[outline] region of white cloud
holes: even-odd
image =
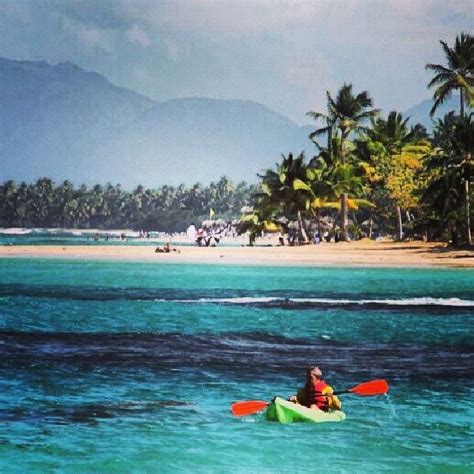
[[[111,34],[103,30],[91,28],[87,28],[83,26],[78,26],[76,32],[78,37],[86,46],[94,48],[99,48],[103,50],[108,53],[113,53],[115,48],[114,47],[114,42]]]
[[[100,44],[103,40],[101,31],[96,29],[91,29],[83,27],[81,27],[77,29],[77,33],[80,39],[84,42],[89,44],[94,45]]]
[[[126,32],[127,37],[130,42],[139,44],[141,47],[146,48],[151,45],[151,41],[147,33],[143,29],[136,25],[135,25]]]
[[[168,56],[172,61],[177,62],[177,61],[179,57],[179,48],[176,42],[172,40],[168,39],[166,41],[165,39],[165,44]]]
[[[97,28],[89,27],[71,18],[61,15],[61,29],[69,35],[78,39],[85,49],[91,49],[95,50],[100,49],[109,54],[113,53],[115,49],[115,32],[111,30],[105,30]]]
[[[228,0],[215,0],[171,1],[157,2],[153,0],[141,0],[133,3],[125,1],[121,8],[133,18],[148,22],[156,27],[164,27],[183,32],[201,32],[207,34],[233,35],[252,34],[277,29],[287,29],[302,24],[307,24],[317,11],[317,3],[313,1],[301,0],[293,0],[276,2],[272,0],[242,1]]]
[[[432,94],[426,87],[429,76],[423,65],[445,61],[438,39],[452,43],[459,32],[472,30],[474,22],[473,0],[150,0],[76,1],[0,0],[0,20],[5,36],[1,49],[4,55],[13,54],[28,58],[35,47],[35,57],[66,57],[111,75],[112,79],[131,88],[147,85],[141,90],[160,97],[207,94],[217,97],[251,98],[300,120],[308,109],[323,110],[325,103],[325,90],[335,92],[344,81],[353,83],[357,90],[368,89],[379,107],[403,109]],[[130,42],[142,48],[139,55]],[[50,38],[62,38],[54,44]]]

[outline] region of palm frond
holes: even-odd
[[[451,74],[452,72],[452,70],[442,65],[438,64],[426,64],[425,67],[425,69],[433,71],[438,74],[442,74],[444,73]]]
[[[317,129],[309,135],[309,138],[312,139],[317,136],[319,136],[325,134],[329,132],[331,128],[329,125],[328,127],[324,127],[319,129]]]
[[[451,82],[451,83],[455,84],[456,80],[452,80],[455,78],[455,74],[452,70],[450,73],[442,73],[438,74],[434,77],[431,80],[428,84],[428,88],[430,88],[436,85],[443,84],[447,82]]]
[[[437,109],[446,99],[450,97],[452,90],[449,84],[445,84],[436,89],[434,97],[435,97],[435,101],[430,111],[430,116],[434,115]]]

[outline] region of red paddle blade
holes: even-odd
[[[244,416],[256,413],[262,410],[267,407],[269,403],[265,401],[253,400],[246,401],[236,402],[231,405],[231,411],[234,416]]]
[[[389,388],[387,381],[383,380],[373,380],[373,381],[362,383],[356,386],[349,390],[349,391],[358,395],[365,396],[371,396],[384,394],[388,392]]]

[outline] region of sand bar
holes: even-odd
[[[178,250],[167,253],[155,253],[154,245],[146,246],[127,245],[115,246],[96,246],[92,245],[56,246],[17,245],[0,247],[0,258],[38,258],[125,261],[165,263],[177,263],[294,266],[341,266],[364,267],[431,267],[474,268],[474,251],[469,249],[453,249],[437,243],[409,242],[404,243],[388,242],[376,242],[366,240],[347,243],[328,243],[295,247],[279,246],[268,247],[220,246],[215,247],[171,246]]]

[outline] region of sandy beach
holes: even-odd
[[[328,243],[296,247],[258,246],[254,247],[222,246],[213,247],[171,246],[176,250],[169,253],[155,253],[155,247],[130,245],[116,246],[50,246],[20,245],[0,247],[0,258],[36,258],[126,261],[165,263],[183,263],[292,266],[414,267],[429,267],[474,268],[474,251],[465,249],[453,249],[437,243],[409,242],[404,243],[386,242],[375,242],[367,240],[347,243]]]

